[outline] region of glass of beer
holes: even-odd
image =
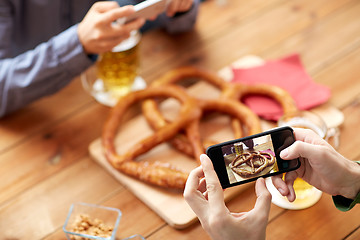
[[[338,135],[334,134],[339,132],[333,129],[329,129],[323,119],[318,115],[309,111],[298,111],[300,112],[293,113],[289,115],[285,115],[278,120],[278,126],[288,126],[298,128],[304,128],[313,130],[316,133],[322,138],[328,141],[330,138],[334,139],[334,147],[337,148],[338,142]],[[300,178],[297,178],[294,183],[294,188],[296,195],[296,199],[294,202],[280,203],[284,208],[293,209],[301,209],[309,207],[315,204],[320,199],[322,192],[317,189],[306,182]]]
[[[236,156],[243,154],[243,147],[242,143],[235,143],[234,146]]]
[[[297,128],[301,128],[310,129],[316,133],[322,138],[327,141],[336,149],[339,147],[339,129],[335,127],[329,128],[328,129],[327,125],[320,115],[309,111],[301,111],[293,113],[285,115],[280,118],[278,122],[278,126],[283,126],[285,125]]]
[[[131,31],[130,38],[124,40],[110,51],[99,55],[98,59],[94,67],[86,71],[81,77],[82,83],[85,89],[100,103],[110,106],[114,106],[119,98],[127,94],[133,90],[138,90],[144,88],[146,85],[143,79],[139,75],[140,58],[139,55],[139,47],[141,38],[141,34],[137,30]]]
[[[102,79],[104,86],[104,90],[111,93],[114,97],[118,98],[130,92],[135,79],[138,75],[139,63],[139,52],[138,50],[141,37],[139,31],[132,31],[130,37],[123,41],[109,52],[104,53],[100,55],[96,65],[97,65],[97,75],[99,79]]]

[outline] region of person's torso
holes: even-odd
[[[13,47],[12,52],[14,56],[18,54],[34,48],[41,43],[47,41],[52,37],[58,34],[73,25],[80,22],[92,5],[97,0],[12,0],[13,7],[12,8],[12,14],[14,23],[13,32],[13,37],[14,41],[12,44]]]

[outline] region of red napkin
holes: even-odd
[[[325,102],[329,99],[331,94],[330,89],[314,82],[306,72],[297,53],[279,60],[269,61],[262,65],[257,67],[243,69],[239,68],[233,68],[234,77],[231,81],[235,82],[239,82],[247,84],[251,84],[264,83],[279,86],[286,90],[291,94],[300,110],[308,110]],[[280,105],[272,99],[262,96],[258,96],[246,96],[243,100],[243,102],[262,118],[269,120],[277,121],[282,116],[283,112]]]

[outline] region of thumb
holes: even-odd
[[[211,161],[207,155],[201,153],[200,158],[201,164],[202,166],[206,181],[206,185],[209,203],[210,203],[210,206],[219,206],[224,204],[224,197],[222,188],[216,173],[214,169]]]
[[[272,197],[265,184],[265,180],[262,178],[260,178],[256,181],[255,190],[257,198],[254,209],[252,211],[257,215],[261,215],[265,218],[268,219],[269,214],[271,205],[271,201]]]
[[[285,160],[290,160],[295,159],[300,157],[308,159],[312,159],[318,156],[323,150],[324,149],[320,149],[324,146],[316,145],[300,141],[296,141],[291,145],[287,148],[281,151],[280,153],[280,157]]]

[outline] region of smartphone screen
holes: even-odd
[[[266,177],[290,171],[297,169],[300,165],[299,159],[289,160],[282,160],[279,155],[281,151],[292,144],[295,140],[292,129],[289,127],[282,127],[258,134],[243,138],[211,146],[207,150],[207,154],[212,161],[216,172],[223,188],[225,188],[253,181],[260,177]]]

